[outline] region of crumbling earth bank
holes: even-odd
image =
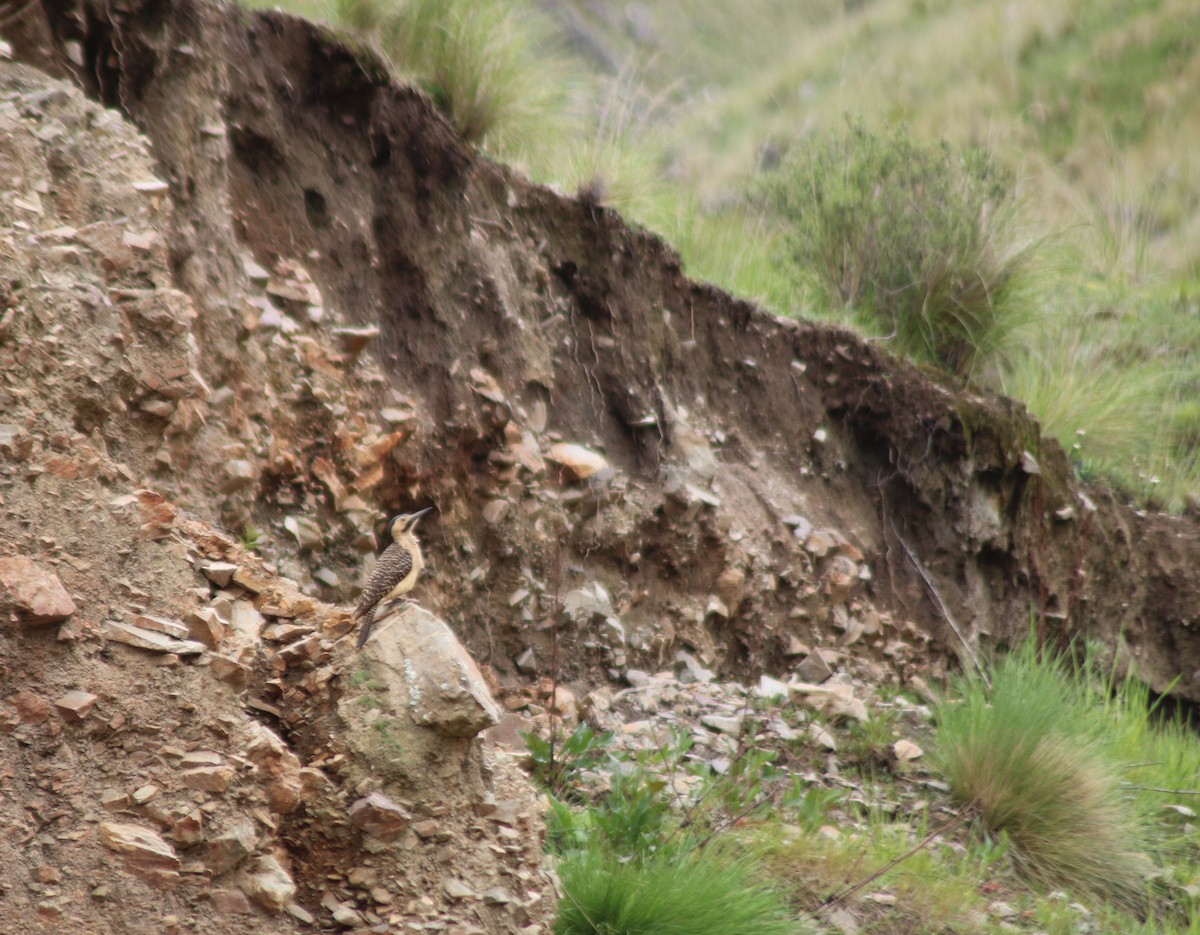
[[[207,311],[177,284],[168,246],[175,207],[143,141],[120,115],[29,69],[0,63],[0,284],[0,780],[0,918],[47,932],[276,932],[429,926],[447,932],[543,932],[554,904],[552,882],[541,869],[541,805],[510,757],[481,743],[479,733],[500,718],[482,676],[442,621],[413,612],[380,622],[381,633],[416,625],[420,646],[374,643],[360,656],[347,647],[348,614],[304,593],[246,547],[255,543],[198,517],[250,517],[266,489],[282,533],[326,563],[312,570],[332,588],[339,568],[359,570],[375,512],[366,500],[385,474],[379,463],[401,435],[377,419],[345,418],[383,379],[359,356],[372,332],[339,326],[300,266],[278,265],[273,276],[247,262],[244,312],[224,327],[234,337],[222,362],[208,357],[226,339],[198,324]],[[298,467],[292,447],[320,436],[327,455]],[[282,316],[269,297],[304,303],[303,327]],[[304,510],[310,483],[321,485],[326,505]]]
[[[1195,523],[1131,511],[1100,490],[1083,494],[1057,444],[1044,440],[1020,405],[962,392],[839,331],[773,318],[686,277],[671,250],[593,203],[566,199],[473,155],[420,95],[389,83],[380,64],[300,20],[267,14],[233,18],[206,36],[223,79],[229,184],[238,232],[259,256],[301,255],[338,309],[383,329],[381,357],[392,381],[415,406],[418,421],[397,462],[390,503],[437,502],[443,518],[434,545],[441,571],[426,590],[480,659],[505,672],[531,647],[535,671],[546,672],[548,648],[539,624],[553,598],[599,581],[614,604],[577,621],[564,667],[569,677],[621,667],[623,661],[669,665],[681,649],[730,672],[791,665],[818,644],[866,658],[910,653],[909,622],[962,658],[964,640],[986,647],[1021,639],[1033,615],[1050,638],[1084,634],[1105,642],[1157,687],[1200,698],[1197,585],[1188,568],[1198,545]],[[576,488],[542,456],[557,438],[602,451],[610,467]],[[184,114],[195,104],[152,78],[121,98],[151,136],[165,109]],[[135,9],[120,28],[139,36],[153,19]],[[150,54],[123,66],[132,75],[155,71]]]
[[[1,193],[0,427],[2,635],[3,844],[12,867],[0,900],[53,931],[86,931],[98,916],[137,930],[287,931],[294,927],[442,926],[447,932],[544,926],[554,899],[538,863],[539,809],[510,761],[469,733],[498,716],[510,740],[549,706],[602,720],[605,692],[586,692],[611,676],[642,684],[664,667],[694,681],[796,670],[802,680],[915,681],[932,659],[1020,639],[1034,612],[1048,637],[1086,632],[1136,664],[1153,685],[1197,698],[1195,525],[1136,513],[1074,483],[1062,454],[1012,402],[963,394],[840,331],[776,319],[685,277],[673,252],[600,206],[561,197],[474,156],[421,94],[392,84],[380,64],[305,22],[204,3],[37,6],[56,45],[35,56],[13,36],[17,56],[83,62],[71,70],[98,105],[29,71],[5,68]],[[347,620],[323,601],[349,601],[370,558],[373,521],[389,509],[438,505],[426,535],[431,568],[418,593],[467,645],[480,671],[460,659],[446,704],[424,709],[406,681],[401,633],[428,634],[424,615],[391,621],[364,660],[349,661],[336,640]],[[576,690],[554,701],[543,680],[554,670]],[[513,713],[489,710],[478,676]],[[414,749],[434,757],[426,774],[412,767]],[[151,148],[134,137],[117,112],[136,120]]]

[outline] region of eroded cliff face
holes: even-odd
[[[505,708],[545,719],[542,678],[555,675],[578,695],[635,667],[754,678],[761,670],[906,681],[1025,637],[1032,618],[1046,639],[1099,638],[1157,688],[1200,698],[1195,524],[1136,512],[1074,481],[1063,454],[1012,401],[969,394],[837,330],[777,318],[686,277],[671,249],[602,207],[535,186],[469,151],[424,96],[395,84],[370,55],[301,20],[188,1],[40,7],[44,35],[12,38],[18,57],[64,63],[63,44],[77,42],[84,62],[71,72],[93,101],[32,71],[4,66],[0,206],[0,452],[4,625],[0,633],[6,817],[23,831],[0,842],[33,885],[3,889],[0,899],[57,931],[87,931],[96,912],[148,932],[184,922],[203,931],[289,931],[311,914],[325,924],[402,926],[415,919],[495,931],[546,925],[554,894],[537,866],[540,818],[531,790],[500,748],[428,723],[411,744],[397,740],[391,707],[415,704],[393,641],[357,659],[338,641],[374,548],[373,527],[391,510],[437,505],[424,530],[430,566],[418,595],[461,639]],[[120,623],[200,645],[132,648]],[[453,869],[478,852],[469,884]],[[431,756],[429,776],[405,756]],[[446,724],[486,722],[450,711]]]
[[[229,229],[264,262],[302,256],[331,304],[356,321],[383,329],[378,351],[391,385],[413,411],[412,429],[379,491],[385,504],[437,503],[435,601],[481,660],[511,674],[511,658],[540,641],[535,627],[551,594],[599,580],[615,598],[627,642],[617,653],[668,660],[682,646],[727,669],[786,666],[791,648],[833,640],[828,623],[882,611],[901,634],[909,621],[955,656],[1022,638],[1033,618],[1054,639],[1083,633],[1107,642],[1157,688],[1197,698],[1197,589],[1188,572],[1198,539],[1193,522],[1131,511],[1100,490],[1081,491],[1062,453],[1014,402],[971,394],[889,357],[845,332],[775,318],[685,276],[672,250],[607,210],[530,184],[468,151],[423,96],[389,82],[383,66],[312,25],[277,14],[250,16],[177,3],[172,19],[136,3],[120,15],[91,14],[120,57],[95,41],[89,67],[150,137],[167,178],[188,197],[179,230]],[[600,449],[614,469],[582,491],[563,490],[537,456],[554,437]],[[603,670],[614,650],[584,634],[568,675]],[[214,118],[224,134],[200,168],[179,127],[199,137]],[[849,546],[805,548],[809,527],[842,532]],[[188,247],[177,264],[204,264]]]

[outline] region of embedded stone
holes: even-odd
[[[205,852],[204,861],[215,877],[234,869],[244,858],[252,852],[257,843],[257,837],[252,820],[243,818],[222,833],[210,839]]]
[[[56,623],[65,619],[76,611],[76,605],[54,572],[44,568],[22,555],[0,558],[0,595],[6,594],[28,622],[36,624]]]
[[[273,855],[262,855],[242,874],[239,884],[241,888],[255,903],[273,913],[283,912],[292,901],[296,892],[296,886],[288,872]]]
[[[389,842],[397,840],[407,828],[411,818],[410,814],[402,807],[380,792],[374,792],[352,804],[347,812],[353,826],[382,841]]]
[[[129,823],[102,822],[99,831],[100,840],[110,849],[122,855],[126,869],[146,882],[161,889],[171,889],[178,885],[180,862],[172,846],[153,830]]]

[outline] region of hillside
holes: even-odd
[[[52,932],[133,931],[548,931],[559,891],[542,860],[545,803],[522,771],[520,731],[581,717],[616,724],[615,684],[658,691],[675,676],[717,685],[698,704],[708,719],[734,711],[735,684],[800,673],[857,691],[884,684],[916,692],[978,654],[1021,643],[1033,620],[1047,642],[1090,637],[1157,690],[1200,701],[1200,590],[1190,573],[1200,552],[1194,521],[1132,510],[1103,488],[1080,486],[1060,447],[1011,399],[967,392],[836,327],[782,319],[685,276],[675,250],[592,199],[565,197],[477,154],[421,92],[397,84],[372,53],[304,20],[187,0],[171,6],[87,4],[69,18],[47,5],[8,38],[21,65],[0,62],[0,290],[0,584],[0,776],[1,853],[18,872],[0,888],[0,911]],[[421,605],[385,620],[360,657],[343,635],[385,516],[430,505]]]

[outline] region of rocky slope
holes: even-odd
[[[672,251],[597,204],[558,196],[473,155],[421,94],[393,84],[379,63],[305,22],[195,2],[130,4],[32,7],[45,29],[9,34],[16,58],[59,64],[77,88],[5,63],[0,86],[0,354],[0,776],[1,849],[15,871],[0,887],[0,906],[59,932],[92,931],[98,915],[129,931],[287,931],[309,927],[544,932],[555,895],[540,862],[540,807],[508,751],[551,714],[604,718],[605,681],[670,668],[693,679],[797,673],[806,681],[908,681],[1023,636],[1033,616],[1048,637],[1100,637],[1158,687],[1198,698],[1194,523],[1136,513],[1074,483],[1063,455],[1011,401],[967,395],[838,331],[777,319],[685,277]],[[384,622],[361,658],[340,638],[386,513],[431,504],[422,605]]]

